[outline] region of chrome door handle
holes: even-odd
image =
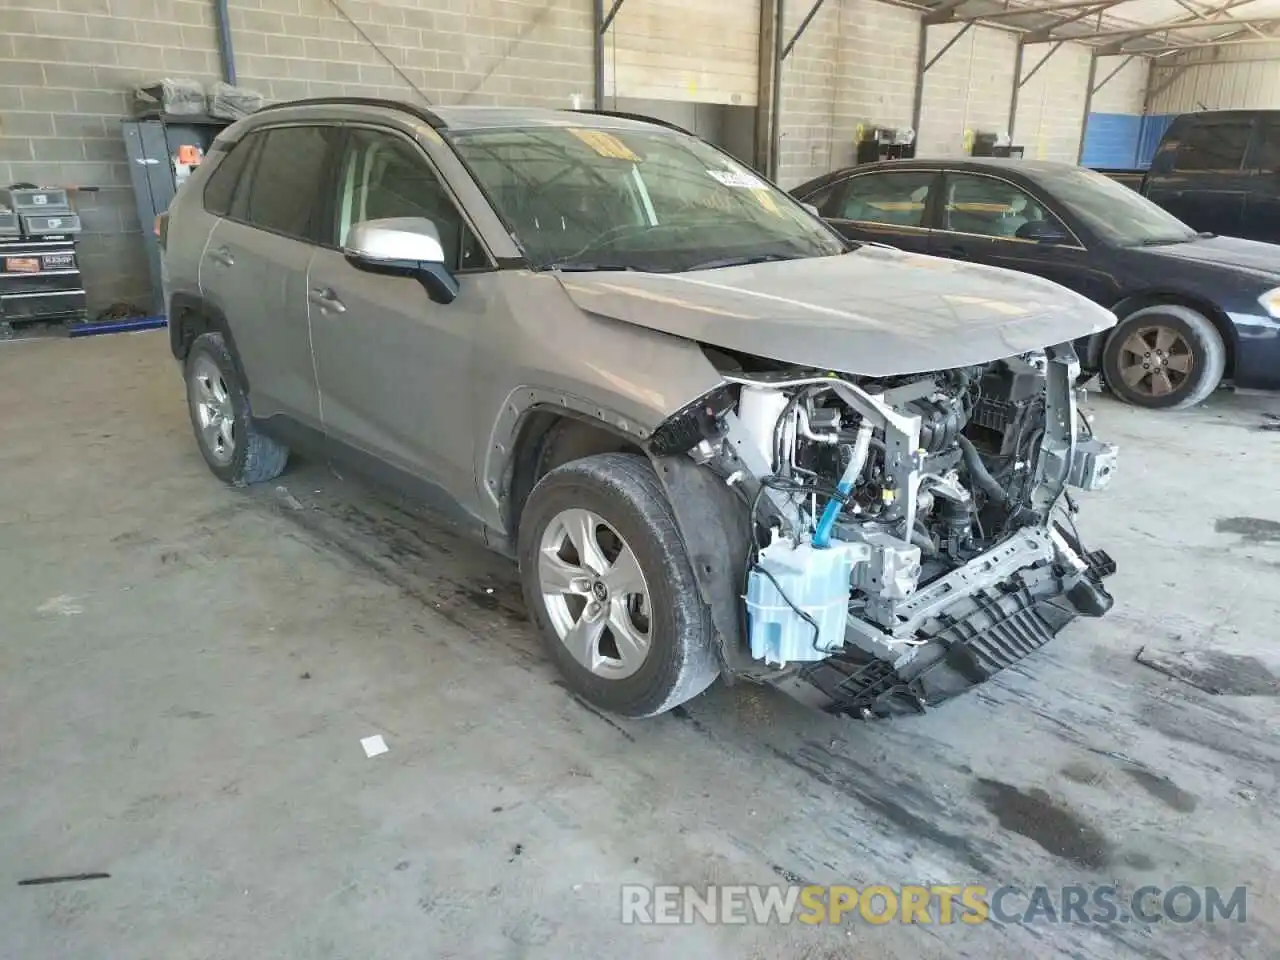
[[[311,303],[318,305],[321,309],[339,313],[345,312],[346,308],[331,288],[312,288],[308,298]]]
[[[214,250],[209,253],[210,258],[228,267],[234,266],[235,260],[234,256],[228,247],[223,246]]]

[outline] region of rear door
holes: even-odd
[[[928,253],[930,245],[930,220],[931,202],[940,174],[930,170],[904,170],[900,171],[877,171],[852,175],[828,195],[819,209],[824,218],[843,235],[853,240],[882,243],[913,252]]]
[[[933,235],[932,253],[942,256],[1006,268],[1044,277],[1102,303],[1113,302],[1114,282],[1066,224],[1053,213],[1046,202],[1024,187],[996,175],[963,172],[946,172],[938,202],[938,228]],[[1048,235],[1048,226],[1059,239],[1037,240],[1029,237]]]
[[[314,233],[323,216],[323,189],[337,133],[335,128],[313,124],[282,126],[252,133],[235,150],[254,147],[246,173],[240,176],[224,215],[211,231],[201,266],[201,286],[204,297],[226,317],[247,382],[253,414],[258,418],[283,417],[319,431],[319,401],[309,333],[306,275],[315,248]],[[211,190],[218,185],[217,171],[208,184]]]
[[[1246,165],[1250,175],[1243,227],[1239,235],[1248,239],[1280,244],[1280,113],[1271,113],[1261,116],[1255,130],[1254,142]]]
[[[488,282],[490,261],[460,209],[421,147],[406,135],[388,128],[350,127],[342,153],[326,235],[311,264],[307,286],[325,429],[334,455],[443,513],[458,513],[458,505],[473,503],[476,491],[471,393],[474,348],[486,311],[493,309],[494,293]],[[340,248],[353,223],[395,217],[424,217],[435,223],[452,270],[460,279],[460,295],[448,306],[434,302],[416,277],[364,271],[348,262]]]
[[[1245,167],[1245,160],[1253,129],[1253,117],[1236,113],[1227,113],[1220,117],[1210,115],[1193,117],[1180,129],[1170,169],[1160,175],[1151,177],[1147,191],[1147,197],[1196,230],[1227,236],[1240,236],[1244,226],[1244,215],[1251,177]]]

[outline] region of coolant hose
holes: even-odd
[[[837,484],[837,490],[840,496],[829,499],[818,522],[811,544],[816,548],[825,548],[829,546],[832,531],[843,506],[843,499],[849,495],[864,467],[868,456],[873,428],[869,420],[863,419],[857,432],[850,461]]]
[[[960,435],[955,439],[962,452],[963,459],[971,479],[973,483],[979,487],[992,499],[1000,505],[1007,505],[1009,498],[1006,492],[989,472],[983,463],[978,452],[971,442],[967,437]]]

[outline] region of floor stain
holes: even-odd
[[[936,801],[930,802],[909,784],[880,781],[884,788],[883,794],[872,791],[870,784],[877,783],[875,772],[862,769],[847,759],[807,744],[794,754],[772,747],[768,748],[775,756],[824,784],[850,797],[889,823],[921,841],[946,849],[981,876],[993,876],[999,874],[996,866],[976,848],[970,836],[950,833],[921,814],[907,808],[901,801],[909,796],[915,806],[931,813],[942,809]]]
[[[1066,779],[1079,784],[1090,786],[1094,786],[1106,780],[1106,773],[1083,762],[1073,762],[1061,767],[1060,772]]]
[[[1125,773],[1151,795],[1178,812],[1189,813],[1194,811],[1199,803],[1197,797],[1179,787],[1170,780],[1151,771],[1136,767],[1125,768]]]
[[[1123,855],[1122,860],[1126,865],[1139,870],[1153,870],[1155,865],[1153,859],[1147,855],[1139,852],[1131,852]]]
[[[1268,519],[1249,517],[1219,518],[1215,523],[1216,532],[1240,535],[1246,543],[1280,543],[1280,522]]]
[[[1214,695],[1237,696],[1280,696],[1280,681],[1263,662],[1253,656],[1229,654],[1208,650],[1194,650],[1175,653],[1141,648],[1136,658],[1141,663],[1161,673]]]
[[[1110,862],[1110,846],[1104,836],[1072,812],[1058,805],[1048,793],[1036,787],[1024,792],[1018,788],[995,780],[979,778],[974,791],[1004,829],[1017,833],[1033,841],[1053,855],[1090,869],[1100,869]]]

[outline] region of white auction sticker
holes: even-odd
[[[744,172],[728,170],[706,170],[709,175],[726,186],[738,188],[753,189],[759,189],[764,186],[763,182],[756,177]]]

